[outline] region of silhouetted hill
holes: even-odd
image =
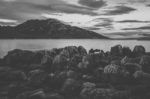
[[[85,38],[93,39],[95,38],[100,39],[104,39],[108,38],[97,33],[83,29],[78,27],[67,25],[57,20],[53,19],[47,19],[45,20],[29,20],[23,23],[16,26],[0,26],[0,37],[1,39],[10,38],[21,38],[28,39],[34,38],[38,39],[51,38],[59,38],[66,39]]]

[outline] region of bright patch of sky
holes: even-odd
[[[136,37],[141,36],[134,32],[144,32],[150,32],[150,28],[147,27],[150,26],[150,0],[2,0],[0,5],[0,18],[1,16],[0,22],[6,23],[15,22],[13,23],[21,22],[28,19],[52,18],[60,20],[66,23],[71,25],[76,26],[100,33],[106,34],[120,32],[133,32],[136,34],[132,35]],[[24,8],[19,10],[18,6],[21,7],[22,5],[26,5],[22,7]],[[118,35],[118,37],[122,37],[122,35]],[[99,3],[102,2],[102,5]]]

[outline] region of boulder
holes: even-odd
[[[51,72],[52,71],[53,59],[52,57],[48,55],[44,55],[42,59],[41,60],[42,70],[43,68],[46,72],[47,71]]]
[[[126,90],[128,91],[124,90],[126,91],[117,91],[112,95],[111,99],[132,99],[131,96],[130,91]]]
[[[145,72],[150,73],[150,56],[149,56],[146,55],[142,56],[139,63],[142,65],[142,70]]]
[[[123,76],[123,72],[124,74],[122,67],[117,65],[111,64],[109,65],[107,65],[104,69],[104,73],[102,79],[103,77],[104,82],[106,82],[114,84],[122,83],[123,81],[122,82]]]
[[[63,96],[57,93],[47,93],[45,98],[43,99],[65,99]]]
[[[121,66],[115,65],[116,64],[112,64],[105,66],[104,71],[105,74],[119,74],[123,71],[122,70]]]
[[[124,56],[131,57],[132,56],[132,52],[130,48],[125,46],[122,48],[123,57]]]
[[[66,57],[63,55],[58,55],[54,58],[53,63],[53,67],[52,67],[55,72],[56,70],[59,71],[66,69],[70,59]]]
[[[79,46],[78,49],[79,54],[82,56],[87,55],[87,51],[86,50],[83,46]]]
[[[112,89],[104,88],[106,89],[102,88],[95,88],[95,85],[93,84],[87,84],[92,87],[84,87],[81,92],[80,94],[83,99],[111,99],[112,96],[115,91]]]
[[[43,90],[42,89],[38,89],[40,90],[37,90],[30,92],[29,99],[45,99],[46,97],[46,96]]]
[[[67,70],[66,76],[67,74],[67,78],[77,79],[79,77],[77,72],[70,70],[68,72]]]
[[[84,66],[85,64],[87,68],[90,72],[94,72],[92,71],[94,70],[101,65],[104,65],[105,64],[103,59],[102,58],[101,54],[89,54],[85,56],[84,55],[82,59],[82,63]]]
[[[137,71],[138,71],[142,70],[142,66],[138,64],[134,63],[126,63],[124,66],[125,71],[126,71],[131,75]]]
[[[38,90],[29,91],[23,92],[23,93],[18,95],[16,98],[17,99],[45,99],[46,97],[46,95],[44,91],[42,90],[44,89],[36,89]]]
[[[69,78],[67,79],[66,80],[63,85],[61,90],[65,95],[69,96],[78,95],[80,93],[81,87],[82,86],[80,82],[74,79]]]
[[[69,69],[76,70],[79,68],[77,67],[78,65],[82,60],[82,56],[80,55],[76,55],[72,57],[69,62]]]
[[[140,45],[136,45],[133,50],[133,55],[136,57],[144,55],[146,51],[144,47],[145,46]]]
[[[37,70],[39,69],[31,71],[30,71],[28,75],[29,81],[29,83],[33,86],[44,86],[45,80],[47,78],[48,74],[42,70]]]
[[[121,65],[121,61],[119,60],[112,60],[110,64],[119,65]]]
[[[70,58],[77,54],[79,54],[78,49],[76,46],[68,46],[64,48],[63,49],[60,53],[60,55],[62,55],[68,58]]]
[[[21,71],[10,71],[8,74],[8,79],[11,81],[23,82],[27,81],[28,78],[27,77],[25,73]]]
[[[21,71],[17,70],[13,70],[7,67],[3,68],[0,68],[0,77],[1,81],[3,81],[7,83],[9,83],[13,81],[14,82],[23,82],[27,81],[27,77],[25,73]]]
[[[16,67],[17,68],[21,68],[21,65],[28,64],[32,63],[34,58],[33,59],[34,53],[33,52],[24,50],[14,49],[16,50],[9,51],[8,53],[4,58],[5,63],[9,66]]]
[[[0,57],[0,66],[4,66],[5,64],[4,59],[1,59]]]
[[[126,56],[123,58],[122,57],[121,64],[122,65],[123,65],[127,63],[132,63],[135,64],[133,63],[139,64],[139,63],[141,59],[140,57],[132,58],[130,58]]]
[[[121,45],[117,45],[112,47],[111,48],[111,52],[110,50],[111,55],[118,56],[122,56],[123,52],[122,54],[123,49],[122,51],[122,46]]]

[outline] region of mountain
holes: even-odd
[[[49,39],[47,38],[56,39],[58,38],[63,39],[78,39],[82,38],[82,39],[86,38],[91,39],[106,39],[108,38],[97,33],[90,31],[77,27],[68,25],[62,22],[55,19],[47,19],[45,20],[29,20],[23,23],[16,26],[0,26],[0,38],[3,39],[15,38],[24,39]]]

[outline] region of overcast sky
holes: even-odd
[[[150,0],[0,0],[0,24],[3,25],[15,25],[23,22],[30,19],[38,19],[53,18],[58,19],[67,23],[74,26],[78,26],[86,29],[94,31],[98,33],[108,35],[112,37],[121,37],[142,36],[146,34],[150,33]]]

